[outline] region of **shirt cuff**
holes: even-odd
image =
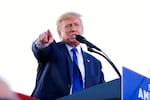
[[[49,46],[53,41],[53,39],[48,43],[42,44],[40,43],[38,39],[37,39],[35,43],[36,47],[39,48],[44,48]]]

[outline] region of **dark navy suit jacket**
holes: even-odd
[[[32,48],[34,55],[36,58],[38,62],[38,67],[37,72],[36,83],[35,88],[31,96],[38,98],[42,100],[54,100],[61,97],[69,94],[70,92],[71,85],[73,73],[73,64],[71,58],[67,49],[66,45],[62,42],[56,43],[55,41],[47,47],[39,49],[36,46],[34,41],[32,47]],[[85,71],[85,88],[86,88],[105,82],[104,79],[104,75],[103,75],[101,62],[91,55],[87,53],[82,50],[83,57],[84,61]]]

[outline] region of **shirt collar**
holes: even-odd
[[[74,48],[76,48],[77,48],[77,52],[80,53],[81,53],[81,46],[80,45]],[[72,47],[66,44],[66,46],[69,52],[70,51],[72,51],[70,50],[74,47]]]

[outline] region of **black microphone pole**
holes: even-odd
[[[120,73],[115,65],[105,53],[101,50],[102,53],[98,52],[94,50],[92,50],[94,49],[88,46],[87,47],[88,51],[96,53],[100,55],[106,59],[114,69],[120,78],[121,78],[121,74]]]
[[[80,42],[81,43],[83,43],[87,45],[88,51],[96,53],[104,57],[111,65],[117,73],[120,78],[121,78],[121,74],[119,72],[117,68],[107,55],[100,49],[93,44],[86,40],[86,38],[84,38],[84,37],[80,35],[76,35],[76,40]],[[98,52],[94,50],[93,49],[93,48],[99,51],[100,52]]]

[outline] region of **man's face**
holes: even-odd
[[[75,46],[79,45],[79,43],[76,39],[76,35],[82,35],[83,33],[83,27],[81,21],[77,18],[68,18],[62,21],[62,26],[60,30],[60,33],[59,34],[63,41],[69,45],[74,47]]]

